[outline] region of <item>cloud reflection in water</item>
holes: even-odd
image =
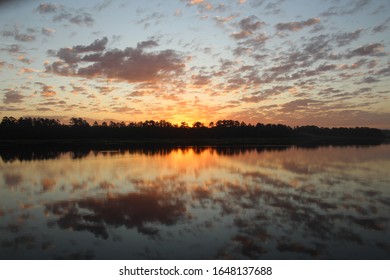
[[[367,148],[351,147],[324,147],[316,149],[281,148],[275,149],[193,148],[154,150],[138,150],[82,153],[78,158],[71,153],[62,153],[57,157],[30,161],[7,154],[7,160],[0,161],[0,192],[3,201],[0,213],[1,251],[0,258],[25,258],[27,251],[39,258],[97,258],[102,259],[141,258],[185,258],[230,259],[243,258],[258,259],[318,258],[333,259],[390,259],[387,238],[389,232],[390,194],[387,172],[390,168],[390,145]],[[30,205],[17,209],[14,205]]]

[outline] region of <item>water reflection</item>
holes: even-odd
[[[390,195],[388,171],[390,167],[390,145],[369,147],[320,147],[312,150],[292,147],[202,148],[165,148],[74,152],[67,151],[47,152],[0,152],[0,259],[53,259],[230,259],[390,259],[390,245],[388,241],[390,218]]]
[[[129,193],[122,195],[109,195],[103,198],[86,198],[77,200],[61,201],[45,205],[45,212],[56,215],[55,222],[61,229],[71,229],[77,231],[88,231],[92,233],[97,237],[108,239],[108,228],[113,227],[117,228],[123,226],[129,229],[136,228],[139,233],[147,235],[154,236],[158,234],[158,230],[147,224],[161,224],[169,226],[176,224],[179,219],[183,217],[186,210],[184,202],[168,196],[160,194],[152,190],[144,193]],[[54,223],[50,222],[47,224],[51,225]]]

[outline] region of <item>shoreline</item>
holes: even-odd
[[[91,149],[110,148],[116,149],[125,148],[135,148],[139,147],[143,148],[152,147],[156,148],[161,147],[238,147],[283,146],[309,147],[314,146],[345,146],[352,145],[365,146],[385,144],[390,144],[390,139],[385,138],[365,137],[358,138],[348,137],[324,137],[311,136],[303,138],[296,138],[292,137],[288,138],[180,138],[176,139],[166,138],[125,139],[121,138],[92,139],[88,138],[72,139],[0,139],[0,150],[18,148],[26,149],[31,148],[42,148],[46,149],[65,148],[87,148]]]

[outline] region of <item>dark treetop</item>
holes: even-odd
[[[295,144],[299,145],[322,144],[379,144],[387,137],[380,129],[362,127],[350,128],[325,128],[314,126],[304,126],[292,127],[280,124],[266,124],[258,123],[254,125],[232,120],[220,120],[216,122],[210,122],[207,126],[200,122],[195,122],[191,127],[183,121],[179,126],[163,120],[159,121],[150,120],[142,122],[112,122],[99,124],[95,121],[92,126],[85,120],[81,118],[71,118],[69,124],[63,124],[58,120],[46,118],[40,118],[22,117],[18,119],[11,117],[4,117],[0,124],[0,140],[10,143],[15,142],[10,140],[19,140],[29,143],[42,140],[54,142],[61,140],[84,140],[91,143],[108,140],[137,142],[169,143],[180,141],[186,145],[208,144],[217,145],[222,143],[245,144]]]

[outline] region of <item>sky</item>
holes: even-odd
[[[0,117],[48,117],[68,122],[71,117],[82,117],[89,121],[126,121],[165,120],[173,123],[202,121],[206,124],[222,119],[230,119],[253,123],[280,123],[292,126],[313,125],[326,127],[361,126],[390,129],[390,0],[275,0],[233,0],[229,1],[197,0],[156,0],[140,1],[106,0],[66,1],[0,0]]]

